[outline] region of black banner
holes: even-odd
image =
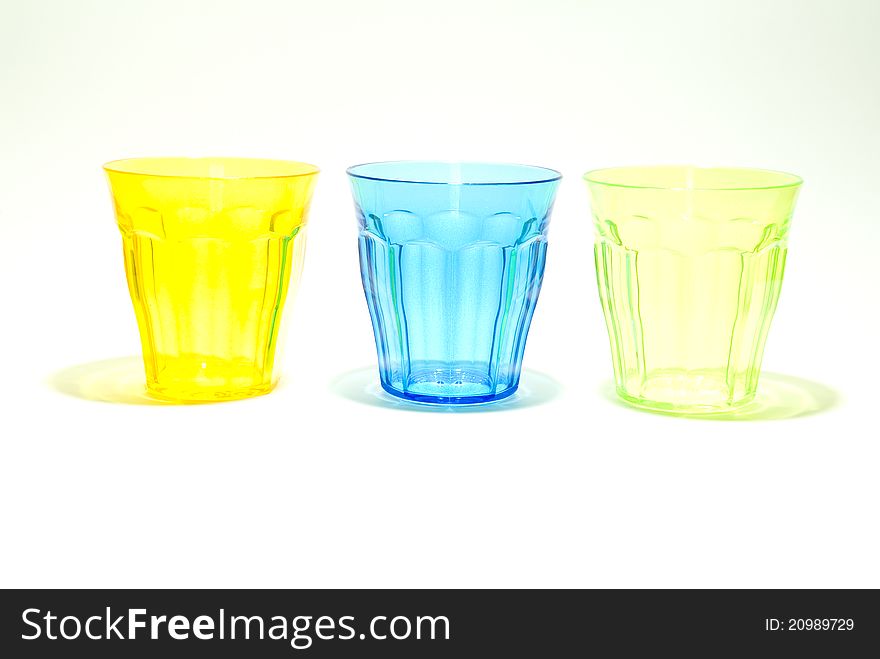
[[[0,656],[13,658],[34,657],[216,657],[357,657],[584,656],[594,651],[603,656],[649,655],[710,657],[733,652],[750,653],[743,656],[862,656],[880,650],[880,598],[877,591],[865,590],[604,590],[438,590],[10,590],[0,592]]]

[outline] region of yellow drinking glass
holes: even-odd
[[[269,393],[278,380],[275,358],[280,321],[291,278],[296,285],[302,267],[307,212],[318,169],[306,163],[270,160],[230,158],[137,158],[105,164],[122,238],[126,273],[140,331],[148,392],[162,398],[185,402],[228,400]]]
[[[755,396],[765,342],[780,292],[787,250],[787,237],[801,179],[794,175],[764,169],[669,167],[627,167],[596,170],[584,175],[590,193],[596,237],[595,258],[600,297],[610,337],[617,392],[623,399],[638,406],[671,412],[696,413],[732,410],[749,402]]]

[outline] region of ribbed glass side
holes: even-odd
[[[647,408],[692,413],[722,411],[742,406],[755,396],[768,332],[778,302],[787,253],[787,239],[800,179],[789,174],[756,170],[660,167],[604,169],[587,175],[593,209],[597,282],[609,335],[617,392],[627,401]]]
[[[542,283],[547,245],[546,235],[555,183],[515,186],[503,191],[489,185],[463,189],[455,187],[354,180],[362,280],[373,326],[383,389],[394,395],[416,401],[438,403],[476,403],[500,399],[513,393],[518,386],[528,331]]]
[[[142,340],[148,388],[159,396],[188,400],[218,400],[259,394],[271,390],[277,379],[274,366],[279,323],[287,293],[292,261],[301,260],[304,235],[236,242],[207,238],[174,241],[134,232],[123,232],[123,245],[128,281]]]
[[[269,392],[277,382],[276,347],[282,314],[290,286],[297,283],[303,260],[307,215],[316,169],[301,163],[240,159],[136,159],[107,165],[118,225],[122,236],[126,276],[140,332],[148,390],[159,397],[181,401],[214,401],[252,396]]]
[[[616,383],[620,395],[636,403],[673,410],[680,408],[705,408],[709,410],[745,403],[755,395],[767,333],[779,296],[787,249],[779,243],[755,253],[718,250],[694,256],[663,249],[632,250],[601,239],[595,246],[596,268],[603,310],[609,332]]]

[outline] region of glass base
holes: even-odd
[[[382,388],[391,395],[413,402],[444,405],[468,405],[492,402],[509,397],[516,391],[518,383],[498,391],[487,375],[488,369],[477,369],[454,366],[444,367],[424,368],[411,373],[404,384],[399,378],[390,383],[382,377],[381,382]]]
[[[146,388],[149,394],[161,400],[185,403],[214,402],[248,398],[263,395],[273,391],[278,379],[273,377],[263,369],[255,367],[254,360],[249,358],[225,359],[212,355],[184,354],[180,355],[159,355],[155,362],[145,358],[145,367],[147,379]]]
[[[244,399],[269,394],[274,388],[274,384],[255,386],[245,388],[223,389],[192,389],[185,386],[177,387],[165,387],[147,384],[145,389],[150,396],[163,401],[183,403],[195,403],[218,402]]]
[[[651,372],[643,382],[632,378],[626,387],[618,384],[616,388],[618,396],[631,405],[648,410],[676,414],[699,415],[725,413],[739,410],[753,401],[755,397],[755,391],[747,392],[741,388],[739,392],[732,392],[723,371],[689,371],[668,370]],[[735,399],[732,394],[739,394]]]

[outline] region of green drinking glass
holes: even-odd
[[[732,411],[750,402],[756,394],[763,351],[780,292],[787,251],[787,238],[801,179],[793,174],[758,169],[661,166],[657,167],[624,167],[591,171],[584,175],[590,194],[596,238],[595,259],[600,296],[610,338],[617,393],[630,404],[656,410],[689,414]]]

